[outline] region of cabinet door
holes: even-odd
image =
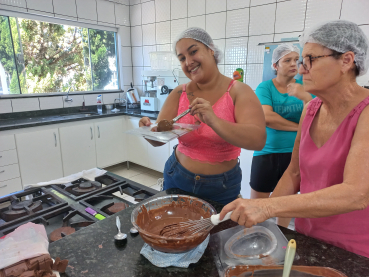
[[[16,178],[0,182],[0,197],[1,197],[8,194],[22,190],[21,180],[18,176],[18,178]]]
[[[168,142],[167,144],[161,146],[155,147],[148,143],[148,167],[157,171],[162,172],[164,171],[164,167],[166,162],[169,157],[169,146]]]
[[[122,116],[118,118],[110,118],[106,120],[95,123],[96,144],[97,164],[98,167],[105,167],[123,162],[127,160],[127,156],[125,152],[126,146],[124,131],[124,121]]]
[[[143,138],[138,136],[132,135],[127,135],[128,149],[128,157],[129,161],[139,164],[143,166],[148,166],[148,145],[149,143]],[[140,127],[139,126],[139,122],[140,118],[130,117],[129,117],[127,121],[127,130]]]
[[[80,124],[59,128],[61,145],[61,149],[63,164],[64,176],[66,176],[96,167],[96,160],[95,137],[94,128],[93,123],[86,123]]]
[[[24,185],[57,179],[63,177],[62,163],[61,158],[60,145],[58,133],[58,129],[50,129],[48,130],[43,130],[26,133],[18,134],[15,135],[19,161],[19,165],[21,173],[22,183]]]

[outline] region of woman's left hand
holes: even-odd
[[[213,126],[212,125],[218,118],[215,114],[209,101],[207,101],[204,99],[200,98],[196,98],[191,104],[189,107],[191,110],[190,114],[194,116],[195,115],[197,115],[198,119],[209,126]]]
[[[220,214],[220,220],[224,218],[224,217],[228,212],[233,211],[231,216],[231,220],[238,223],[240,225],[244,225],[247,229],[259,223],[263,222],[271,217],[272,217],[268,208],[266,199],[238,199],[226,205],[222,210]]]
[[[311,95],[307,92],[305,91],[303,86],[301,84],[295,83],[291,83],[287,85],[287,92],[289,96],[293,96],[303,101],[305,101],[307,102],[311,100]]]

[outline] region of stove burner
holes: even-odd
[[[68,235],[72,234],[76,231],[75,228],[69,227],[62,227],[55,230],[51,233],[50,232],[49,238],[50,242],[54,242]]]
[[[12,211],[13,210],[21,210],[25,208],[26,207],[30,207],[33,203],[33,201],[31,200],[23,200],[25,201],[16,202],[11,204]]]
[[[71,187],[66,188],[67,191],[71,190],[70,191],[71,193],[78,196],[98,189],[102,187],[102,184],[98,182],[94,181],[86,181],[78,182],[76,181],[75,185]],[[73,181],[72,183],[74,183]]]
[[[38,211],[42,210],[42,201],[38,201],[34,202],[31,200],[25,200],[23,201],[13,201],[7,210],[1,212],[1,217],[7,222],[11,221],[18,218],[28,215],[28,214],[32,214]]]
[[[111,215],[123,210],[129,207],[129,205],[125,203],[121,202],[119,203],[112,203],[108,205],[107,206],[102,208],[103,211],[109,215]]]

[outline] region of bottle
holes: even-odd
[[[97,111],[100,115],[102,112],[102,101],[101,96],[103,95],[98,95],[97,100]]]

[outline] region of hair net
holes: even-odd
[[[276,69],[273,66],[273,64],[278,62],[281,58],[288,54],[292,52],[296,52],[296,53],[300,54],[300,49],[296,46],[290,43],[284,43],[275,48],[272,55],[272,66],[271,64],[272,69]]]
[[[355,55],[355,61],[360,75],[364,75],[368,68],[369,63],[368,59],[369,53],[368,49],[369,45],[368,39],[362,30],[354,23],[342,20],[336,20],[316,26],[316,27],[303,33],[300,39],[300,45],[303,47],[307,42],[316,43],[341,53],[352,51]]]
[[[215,45],[212,39],[208,33],[204,30],[200,28],[196,27],[192,27],[187,29],[181,33],[173,43],[173,48],[175,55],[176,53],[176,45],[178,41],[184,38],[189,38],[193,39],[202,43],[214,51],[214,55],[217,65],[222,59],[222,53],[219,48]]]

